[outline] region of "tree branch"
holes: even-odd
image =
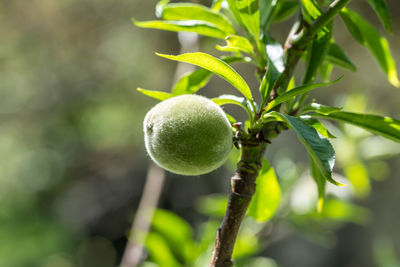
[[[237,166],[237,171],[231,180],[232,191],[230,195],[227,210],[221,226],[218,230],[215,244],[210,265],[210,267],[234,266],[231,258],[234,246],[239,230],[240,226],[256,188],[256,184],[255,182],[261,167],[261,160],[266,149],[266,144],[262,143],[258,140],[249,140],[251,141],[242,142],[242,156],[240,161]]]
[[[275,124],[270,124],[274,126],[267,132],[252,133],[250,128],[249,130],[250,136],[245,140],[241,140],[242,148],[242,156],[237,166],[237,170],[235,174],[231,179],[232,192],[231,192],[226,212],[221,226],[218,230],[210,264],[209,267],[226,267],[233,266],[232,257],[233,248],[239,231],[240,225],[245,215],[253,195],[256,189],[256,179],[261,168],[261,161],[263,157],[267,146],[264,138],[260,138],[259,134],[269,133],[264,135],[270,140],[270,135],[274,137],[280,132]],[[304,26],[297,32],[289,36],[285,46],[286,61],[285,62],[285,69],[279,77],[273,89],[276,94],[279,88],[285,90],[294,71],[298,62],[310,43],[314,40],[318,32],[323,29],[350,0],[335,0],[321,16],[310,25]]]

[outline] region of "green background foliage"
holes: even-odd
[[[155,18],[154,8],[158,1],[48,0],[0,2],[0,30],[2,37],[0,48],[0,115],[2,121],[0,135],[0,266],[114,266],[119,262],[126,240],[126,234],[140,198],[149,160],[144,151],[142,125],[143,116],[157,101],[136,92],[138,86],[169,92],[172,87],[176,63],[154,56],[154,51],[166,54],[179,54],[180,48],[175,33],[133,27],[130,18],[142,21]],[[275,171],[282,193],[276,218],[264,225],[249,219],[245,221],[234,254],[240,266],[374,266],[396,266],[400,260],[399,201],[399,157],[400,147],[396,144],[349,125],[336,124],[323,120],[324,124],[337,139],[330,139],[337,153],[334,175],[341,182],[357,186],[344,188],[327,187],[328,198],[322,215],[316,212],[317,187],[309,177],[306,150],[296,138],[294,132],[284,132],[269,149],[267,157]],[[332,77],[346,76],[337,84],[311,93],[321,104],[343,107],[344,111],[357,113],[366,112],[399,118],[400,92],[386,81],[398,84],[392,70],[393,62],[385,56],[386,42],[375,43],[382,35],[389,40],[395,62],[400,62],[400,4],[394,0],[385,1],[392,15],[392,23],[375,15],[369,4],[384,14],[379,1],[353,1],[350,7],[369,20],[368,25],[350,12],[344,14],[346,24],[339,20],[335,24],[335,41],[343,50],[331,43],[325,52],[332,64],[355,72],[334,68]],[[226,204],[223,197],[210,194],[229,191],[229,178],[237,155],[232,155],[233,160],[215,172],[195,179],[167,174],[167,180],[156,216],[166,224],[155,221],[147,242],[151,261],[170,262],[169,266],[187,264],[202,266],[209,260],[209,251]],[[204,86],[202,76],[210,80],[209,84],[198,93],[213,98],[223,94],[241,94],[223,80],[199,69],[194,76],[188,76],[172,91],[178,94],[190,83],[190,94]],[[214,49],[216,44],[248,53],[248,44],[234,38],[228,41],[203,38],[199,42],[199,51],[206,51],[215,56],[224,54]],[[289,15],[282,6],[295,7],[293,1],[283,1],[272,21],[281,22],[272,26],[273,36],[282,43],[292,21],[282,22]],[[214,17],[209,22],[220,26],[193,24],[184,27],[200,28],[223,40],[222,32],[236,33],[223,17]],[[245,79],[258,102],[257,82],[252,69],[238,62],[234,69]],[[271,21],[248,25],[255,14],[251,9],[236,14],[253,36]],[[335,116],[339,120],[352,119],[349,113],[331,113],[323,111],[313,113],[316,117]],[[246,114],[233,104],[223,108],[240,120],[246,119]],[[268,81],[273,81],[279,71],[279,58],[273,61],[278,64],[268,72]],[[308,64],[302,63],[296,78],[301,79]],[[176,21],[173,13],[165,12],[166,19]],[[346,31],[354,24],[359,25],[360,31]],[[266,49],[279,49],[272,40]],[[238,88],[246,95],[248,89],[239,84]],[[287,223],[273,226],[284,217]],[[265,84],[265,95],[273,84]],[[211,1],[196,1],[209,6]],[[369,23],[378,29],[371,32]],[[368,49],[362,49],[359,43],[365,44]],[[371,55],[377,55],[378,65]],[[379,129],[390,133],[390,128]]]

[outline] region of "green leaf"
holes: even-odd
[[[341,47],[334,43],[330,43],[328,52],[326,56],[327,61],[335,65],[352,71],[356,71],[357,69],[356,65],[353,62],[347,55],[343,49]]]
[[[212,98],[212,101],[218,105],[220,106],[228,104],[232,104],[237,105],[241,107],[248,113],[251,118],[252,114],[252,111],[251,113],[252,108],[247,99],[242,97],[238,97],[233,95],[226,94],[215,98]]]
[[[160,266],[164,266],[179,267],[181,266],[174,256],[165,240],[158,234],[153,232],[149,232],[146,238],[146,247],[149,253],[151,259]]]
[[[324,208],[322,212],[321,217],[326,218],[333,220],[347,222],[352,222],[360,224],[364,223],[369,219],[370,215],[369,211],[365,208],[360,206],[349,203],[339,199],[335,199],[329,198],[325,203]]]
[[[229,8],[229,9],[232,13],[234,17],[239,25],[244,26],[243,22],[242,21],[240,13],[236,5],[236,0],[225,0],[228,2]]]
[[[205,69],[201,68],[191,72],[190,72],[182,76],[176,83],[172,89],[172,95],[192,94],[196,93],[200,89],[207,85],[213,73]],[[222,60],[227,63],[232,63],[240,61],[246,61],[248,58],[238,57],[234,57],[228,56],[226,57],[221,57],[221,61]]]
[[[400,82],[398,78],[395,62],[391,54],[388,42],[371,24],[366,21],[358,14],[356,12],[346,8],[341,10],[341,16],[353,37],[362,45],[366,47],[373,55],[378,62],[380,66],[387,76],[390,83],[396,87],[400,87]]]
[[[259,14],[259,1],[257,0],[235,0],[236,6],[237,9],[240,15],[241,20],[243,24],[249,32],[253,35],[255,39],[259,39],[259,34],[260,28],[259,23],[260,19]]]
[[[367,0],[367,1],[377,14],[380,20],[385,28],[387,32],[392,33],[391,18],[390,13],[388,9],[384,0]]]
[[[193,53],[188,53],[175,56],[156,53],[159,56],[169,59],[182,62],[193,64],[208,70],[220,76],[230,83],[244,95],[248,99],[252,101],[253,100],[251,92],[249,87],[242,77],[229,65],[223,61],[208,54],[200,52]]]
[[[267,160],[264,159],[262,163],[262,167],[259,173],[259,175],[256,181],[257,185],[255,194],[253,196],[248,210],[248,214],[254,218],[259,222],[265,222],[272,218],[278,208],[281,196],[281,190],[275,173],[273,169],[270,165]]]
[[[262,108],[268,100],[271,92],[276,82],[281,74],[284,70],[284,61],[283,54],[284,52],[281,44],[272,39],[265,35],[264,37],[264,41],[266,44],[266,50],[268,61],[268,66],[267,71],[264,76],[259,88],[263,101]]]
[[[305,85],[297,87],[289,91],[287,91],[270,102],[268,104],[266,108],[265,109],[266,111],[270,110],[274,107],[288,100],[289,100],[298,95],[303,94],[310,91],[315,89],[318,88],[331,85],[337,82],[342,79],[343,75],[341,77],[334,81],[329,83],[318,83]]]
[[[182,260],[186,260],[190,259],[191,255],[189,250],[183,248],[187,245],[189,249],[192,244],[192,229],[186,221],[179,217],[175,214],[167,210],[157,209],[154,215],[152,222],[152,226],[154,230],[162,236],[174,253]]]
[[[345,165],[343,169],[346,177],[351,183],[353,187],[354,194],[358,197],[366,197],[370,192],[370,183],[369,179],[368,172],[365,165],[361,162],[355,159],[351,162]]]
[[[321,213],[323,209],[324,202],[325,196],[326,180],[325,178],[319,169],[313,158],[309,156],[310,173],[314,181],[316,182],[318,191],[318,202],[317,209],[318,213]]]
[[[277,7],[281,1],[275,0],[261,0],[260,5],[260,26],[264,33],[268,30],[273,20],[273,16]]]
[[[167,99],[173,96],[171,93],[169,93],[161,91],[156,91],[139,88],[137,88],[137,91],[141,92],[143,94],[148,96],[162,101]]]
[[[329,49],[330,42],[331,38],[331,32],[332,24],[330,24],[328,33],[321,36],[312,42],[311,46],[308,50],[306,62],[306,71],[303,80],[303,84],[307,84],[314,81],[317,73],[317,71],[324,61],[326,55]]]
[[[321,66],[319,70],[320,74],[322,78],[323,82],[329,82],[331,78],[331,76],[333,69],[333,65],[330,63],[324,62]]]
[[[189,73],[182,76],[174,86],[172,90],[172,95],[192,94],[196,92],[200,89],[204,87],[209,81],[213,73],[209,71],[201,68]]]
[[[311,103],[303,108],[301,113],[313,112],[317,112],[324,115],[327,115],[331,113],[341,111],[342,108],[332,107],[331,107],[316,103]]]
[[[145,21],[141,22],[133,20],[134,25],[138,27],[145,28],[150,28],[171,31],[178,32],[182,31],[193,32],[198,33],[198,34],[215,38],[224,39],[227,34],[220,30],[220,29],[209,23],[196,20],[176,21],[161,21],[157,20],[151,21]]]
[[[254,54],[253,49],[253,47],[247,38],[241,36],[235,35],[230,35],[225,38],[226,43],[227,42],[226,46],[222,46],[218,45],[215,47],[219,50],[224,51],[236,52],[239,51],[247,53],[252,55]]]
[[[319,17],[322,13],[320,8],[318,4],[315,0],[301,0],[302,13],[306,21],[310,23]]]
[[[279,117],[289,124],[296,133],[299,139],[305,146],[309,154],[313,159],[315,163],[325,178],[326,179],[333,184],[340,186],[344,185],[332,179],[331,175],[335,160],[335,153],[333,148],[329,141],[324,137],[318,133],[315,129],[300,119],[295,117],[277,112],[272,112],[269,114]]]
[[[224,1],[225,0],[214,0],[212,6],[212,10],[216,12],[219,12],[221,8],[221,6]]]
[[[330,119],[336,120],[351,124],[365,129],[375,134],[379,135],[397,142],[400,142],[400,121],[389,117],[375,115],[365,114],[361,114],[349,112],[340,111],[336,112],[332,112],[328,114],[323,114],[316,110],[318,113],[314,116]]]
[[[227,35],[235,33],[235,31],[232,25],[228,19],[222,14],[216,12],[211,9],[199,4],[183,3],[174,3],[172,4],[168,4],[163,7],[161,15],[162,19],[167,20],[177,21],[182,20],[197,20],[207,22],[212,24],[216,27],[222,31]]]
[[[278,4],[275,11],[274,10],[273,18],[273,22],[277,23],[282,22],[288,19],[293,15],[295,14],[298,8],[298,2],[294,1],[278,1]]]
[[[220,194],[216,194],[212,195],[202,196],[197,199],[195,205],[196,209],[201,213],[205,215],[219,218],[224,216],[227,207],[228,201],[226,195]]]
[[[321,122],[316,119],[313,118],[309,115],[301,115],[300,118],[315,129],[323,136],[326,138],[336,138],[335,136],[331,134]]]

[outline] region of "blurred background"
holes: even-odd
[[[154,56],[154,51],[177,54],[181,49],[176,33],[133,27],[131,18],[142,20],[154,19],[155,0],[57,0],[0,0],[0,267],[27,266],[63,267],[82,266],[117,266],[121,260],[131,223],[137,210],[151,161],[144,149],[142,122],[146,112],[158,102],[137,92],[136,87],[169,91],[173,83],[177,63]],[[328,128],[338,137],[333,143],[337,151],[336,178],[358,186],[331,189],[333,207],[323,220],[315,217],[316,188],[308,174],[306,152],[293,133],[285,132],[270,146],[267,157],[276,171],[283,193],[281,205],[276,218],[271,223],[262,226],[249,222],[253,231],[243,237],[242,255],[237,254],[237,258],[256,255],[260,257],[257,266],[302,266],[313,267],[400,266],[400,166],[400,145],[370,135],[362,130],[327,123]],[[342,82],[312,94],[323,104],[341,106],[350,111],[365,111],[400,118],[400,90],[390,85],[370,54],[352,39],[341,21],[336,20],[335,40],[342,45],[358,66],[356,73],[335,68],[332,78],[344,74]],[[207,231],[211,244],[219,223],[234,166],[232,161],[210,174],[199,177],[185,177],[167,173],[158,206],[191,229],[190,238],[197,242]],[[400,1],[386,0],[393,22],[393,35],[387,35],[395,61],[400,67]],[[198,93],[209,97],[235,92],[231,86],[220,78],[213,77],[211,82]],[[353,1],[352,6],[384,33],[377,17],[365,1]],[[236,64],[236,68],[256,91],[257,87],[252,68],[245,64]],[[220,55],[213,47],[222,40],[199,39],[198,50]],[[282,42],[289,31],[290,22],[274,25],[273,35]],[[228,106],[227,111],[242,119],[245,114]],[[158,262],[150,257],[145,252],[144,260]],[[196,1],[209,6],[212,1]],[[253,240],[256,233],[261,238]]]

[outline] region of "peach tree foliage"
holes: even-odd
[[[234,137],[233,143],[241,153],[236,172],[231,179],[232,189],[223,222],[217,233],[210,266],[233,266],[232,253],[240,225],[246,213],[260,222],[265,222],[272,217],[279,203],[280,191],[273,168],[263,156],[269,143],[284,130],[294,131],[300,141],[305,147],[308,154],[310,171],[318,189],[317,211],[323,212],[324,206],[326,182],[339,186],[343,185],[331,178],[335,159],[335,152],[329,140],[334,137],[321,122],[320,119],[337,121],[357,126],[396,142],[400,142],[400,121],[386,116],[348,112],[339,107],[326,106],[308,97],[310,91],[323,88],[335,83],[340,83],[341,77],[330,78],[333,68],[339,68],[344,71],[356,71],[357,67],[342,47],[335,42],[333,20],[341,19],[356,42],[369,51],[387,77],[389,83],[396,87],[400,86],[394,61],[386,38],[365,18],[347,6],[351,0],[299,0],[215,0],[211,7],[190,3],[173,3],[163,0],[156,5],[157,20],[143,21],[132,20],[134,24],[139,27],[179,32],[192,32],[207,37],[225,41],[225,45],[215,45],[217,50],[225,52],[224,56],[216,57],[209,53],[199,52],[176,55],[156,54],[167,59],[196,65],[200,68],[184,75],[174,85],[169,92],[149,90],[138,88],[141,93],[162,101],[181,95],[195,94],[208,83],[212,75],[217,75],[224,79],[237,89],[237,95],[225,94],[212,99],[217,105],[237,105],[244,109],[248,116],[248,121],[238,122],[233,116],[226,114],[231,124]],[[253,66],[260,85],[251,91],[245,79],[231,67],[235,62],[243,62]],[[391,33],[391,21],[389,12],[384,0],[366,0],[365,4],[370,6],[376,13],[386,31]],[[272,25],[289,19],[295,20],[284,44],[277,42],[269,32]],[[301,80],[294,80],[295,68],[302,59],[305,63],[305,71]],[[257,92],[261,97],[261,101],[257,103],[252,96]]]

